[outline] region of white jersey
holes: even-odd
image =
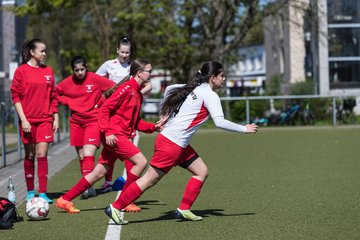
[[[213,91],[208,83],[203,83],[191,92],[181,106],[178,113],[173,117],[170,118],[161,132],[161,134],[178,145],[184,148],[189,144],[193,135],[200,127],[203,124],[211,117],[217,127],[232,131],[242,132],[246,132],[246,127],[241,125],[236,124],[229,121],[225,120],[219,96]],[[170,90],[183,86],[183,85],[176,84],[168,87],[165,92],[165,100]]]
[[[106,62],[102,64],[98,70],[96,72],[97,75],[108,77],[108,78],[116,83],[120,82],[122,79],[129,75],[130,71],[130,64],[128,63],[120,63],[120,62],[117,58],[115,59],[106,61]]]

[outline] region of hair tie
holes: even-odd
[[[198,73],[201,74],[201,70],[198,70]]]

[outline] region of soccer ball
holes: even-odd
[[[32,220],[41,220],[45,219],[49,212],[49,204],[45,199],[38,197],[33,197],[35,198],[31,198],[26,204],[26,208],[25,211],[27,216]]]

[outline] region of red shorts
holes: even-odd
[[[82,146],[86,144],[89,144],[94,145],[98,147],[100,146],[100,132],[98,124],[98,122],[91,122],[84,124],[70,123],[70,145],[73,146]]]
[[[154,144],[154,154],[150,162],[150,165],[164,172],[164,173],[168,173],[172,168],[178,165],[184,168],[186,168],[195,160],[199,157],[195,150],[189,145],[185,148],[183,148],[171,141],[167,138],[161,134],[158,134]]]
[[[106,144],[105,138],[104,134],[101,134],[101,140],[103,145],[103,149],[99,157],[98,162],[98,163],[103,164],[111,165],[112,164],[118,159],[122,161],[130,158],[139,153],[140,151],[132,142],[131,140],[124,136],[118,135],[116,135],[118,141],[116,142],[116,146],[113,147]]]
[[[43,142],[53,142],[54,140],[54,135],[53,126],[52,122],[42,122],[38,123],[31,123],[31,132],[28,133],[23,131],[22,130],[21,124],[19,124],[20,133],[22,141],[25,144],[33,144]]]

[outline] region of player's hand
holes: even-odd
[[[169,117],[167,116],[161,116],[159,120],[155,123],[155,129],[157,130],[154,130],[158,132],[162,131],[162,130],[167,122]]]
[[[53,127],[53,131],[56,132],[58,131],[59,127],[59,119],[58,114],[54,114]]]
[[[31,132],[31,124],[26,120],[24,121],[22,121],[21,126],[23,131],[26,132]]]
[[[245,133],[256,133],[258,131],[258,127],[257,125],[253,123],[254,124],[246,124],[245,127],[247,128],[247,132]]]
[[[106,139],[106,144],[113,147],[115,146],[118,139],[117,138],[114,134],[110,134],[112,135],[109,135],[105,137]]]

